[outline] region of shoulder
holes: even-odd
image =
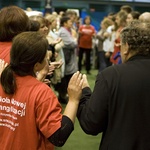
[[[44,83],[38,80],[34,77],[30,76],[23,76],[25,77],[16,76],[17,85],[21,88],[18,89],[24,89],[22,90],[26,89],[26,91],[31,91],[32,94],[32,92],[35,93],[42,93],[44,91],[51,91],[50,87]]]
[[[127,68],[129,67],[125,67],[128,65],[124,64],[118,64],[120,65],[115,65],[108,67],[101,72],[102,75],[105,79],[110,80],[108,79],[113,80],[115,80],[119,78],[121,76],[122,76],[126,69]]]
[[[63,27],[61,27],[58,32],[58,35],[61,36],[61,34],[66,34],[68,31]]]
[[[85,28],[87,26],[83,25],[80,25],[79,29]]]
[[[90,25],[90,28],[94,29],[96,28],[92,25]]]
[[[35,85],[33,93],[32,93],[34,97],[34,93],[35,95],[35,99],[37,103],[39,106],[44,103],[50,103],[48,104],[58,103],[58,100],[55,94],[51,88],[47,85],[46,84],[41,82],[42,83],[39,83]]]

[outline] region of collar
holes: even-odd
[[[135,56],[131,56],[128,60],[129,61],[131,61],[139,59],[150,59],[150,56],[138,55],[133,55]]]

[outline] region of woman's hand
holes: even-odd
[[[69,100],[64,111],[64,114],[62,114],[68,117],[72,120],[73,124],[75,121],[76,115],[79,103],[82,91],[82,86],[83,82],[82,75],[79,71],[73,74],[75,75],[72,76],[68,85],[68,89],[66,90],[68,90]]]
[[[50,64],[56,67],[54,68],[56,69],[60,68],[63,64],[64,63],[61,58],[59,61],[51,62]]]
[[[5,63],[5,61],[1,59],[0,60],[0,77],[1,75],[1,74],[4,69],[8,64],[9,63]]]
[[[67,88],[68,91],[69,101],[75,101],[79,102],[82,91],[82,86],[83,82],[82,75],[79,71],[73,74],[75,75],[72,76],[68,85],[68,90]]]

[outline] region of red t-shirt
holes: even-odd
[[[80,25],[79,31],[80,35],[79,36],[79,47],[89,49],[93,48],[92,47],[92,38],[95,33],[95,29],[94,26],[90,25],[86,26],[88,25],[82,25],[81,27]]]
[[[12,95],[8,95],[4,93],[0,85],[0,147],[4,150],[11,150],[9,149],[18,150],[53,150],[54,146],[47,140],[51,135],[61,127],[62,114],[61,113],[62,109],[60,104],[57,99],[57,98],[53,92],[46,84],[39,81],[35,78],[31,76],[27,76],[23,77],[16,77],[17,89],[16,94]]]
[[[10,51],[12,44],[12,42],[0,42],[0,59],[3,59],[6,63],[10,63]]]

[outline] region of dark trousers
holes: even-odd
[[[99,56],[98,54],[99,58],[98,61],[99,59],[99,72],[100,72],[106,68],[107,67],[105,59],[105,52],[104,51],[100,51],[98,52]]]
[[[61,79],[61,83],[59,83],[56,85],[54,85],[55,90],[57,91],[59,95],[58,98],[60,101],[63,100],[67,99],[66,98],[67,92],[68,84],[73,74],[69,75],[66,75]]]
[[[90,71],[91,67],[91,49],[79,48],[78,59],[78,68],[80,72],[82,69],[82,65],[83,55],[85,52],[85,67],[86,71]]]

